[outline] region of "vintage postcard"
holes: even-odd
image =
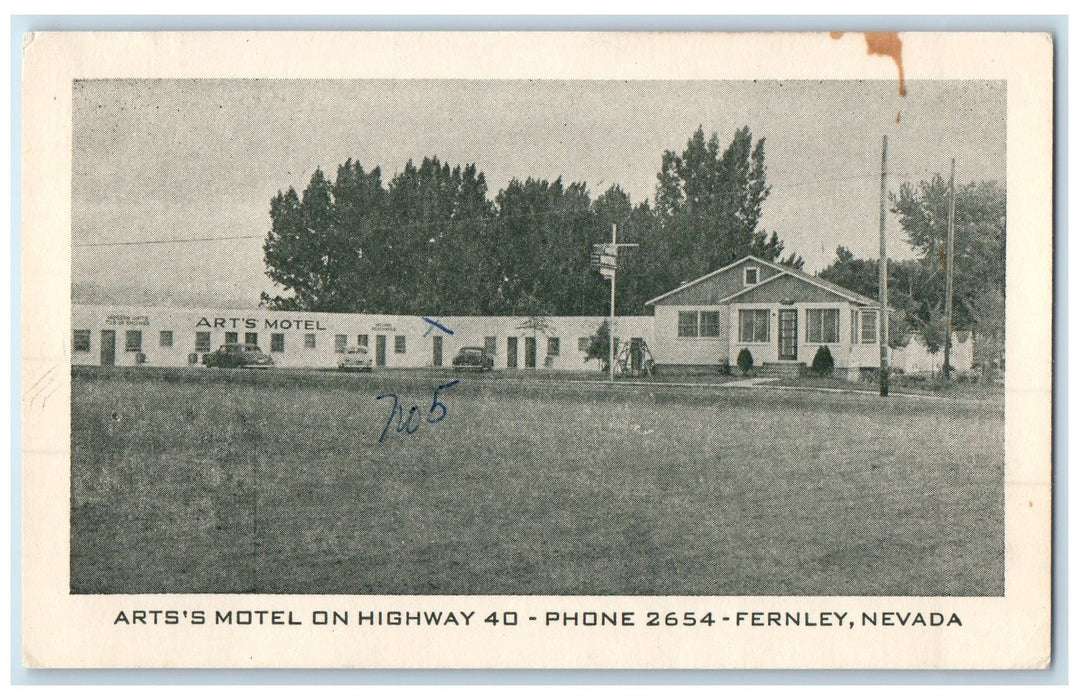
[[[22,654],[26,667],[665,668],[1043,668],[1050,662],[1053,45],[1049,35],[993,33],[255,33],[43,33],[24,37],[22,217]]]

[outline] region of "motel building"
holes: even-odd
[[[654,353],[658,363],[687,367],[700,367],[728,363],[734,366],[741,350],[746,347],[753,357],[754,366],[779,373],[795,373],[810,366],[819,347],[828,346],[837,373],[856,378],[861,369],[879,369],[880,302],[794,269],[749,256],[646,302],[654,309]]]
[[[429,317],[435,324],[420,316],[270,311],[261,309],[184,309],[86,305],[72,307],[72,365],[202,367],[202,357],[227,343],[255,344],[272,357],[278,368],[335,368],[345,348],[364,344],[371,350],[374,367],[397,368],[449,367],[460,347],[482,347],[495,359],[495,369],[599,371],[599,360],[585,361],[586,350],[605,317],[541,317],[541,323],[522,317]],[[802,272],[750,256],[648,301],[655,315],[617,317],[614,335],[620,347],[628,342],[635,352],[647,345],[658,370],[715,372],[720,366],[735,365],[741,348],[748,348],[761,372],[800,373],[810,366],[819,346],[828,345],[838,375],[856,378],[862,369],[879,368],[879,304],[873,300]],[[953,363],[957,369],[970,369],[969,333],[966,352],[956,345]]]
[[[588,346],[605,317],[542,317],[543,326],[522,317],[430,317],[434,324],[419,316],[297,312],[261,310],[183,309],[74,305],[73,310],[72,363],[76,365],[171,366],[201,366],[203,356],[228,343],[255,344],[272,357],[277,368],[335,368],[346,347],[368,346],[375,367],[398,368],[448,367],[461,347],[483,347],[495,360],[495,369],[531,369],[542,368],[578,371],[599,370],[599,361],[585,361]],[[651,339],[652,317],[623,317],[616,320],[616,332],[631,340]]]

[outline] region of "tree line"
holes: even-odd
[[[955,187],[954,238],[953,261],[947,258],[947,238],[951,186],[941,175],[916,183],[906,183],[889,196],[890,210],[897,215],[908,242],[918,255],[914,260],[889,261],[889,306],[897,311],[891,315],[890,342],[897,345],[913,332],[921,335],[934,353],[944,343],[945,325],[944,310],[947,267],[953,265],[953,329],[974,332],[980,342],[975,346],[982,354],[978,361],[1003,358],[1006,255],[1006,191],[997,181],[972,182]],[[819,273],[820,277],[873,298],[879,298],[878,259],[858,259],[846,247],[840,247],[832,264]]]
[[[485,177],[474,165],[452,166],[432,156],[406,166],[384,184],[380,167],[369,170],[351,159],[338,166],[333,180],[318,168],[301,194],[291,187],[271,198],[271,227],[263,246],[268,275],[286,294],[261,297],[265,307],[294,310],[460,315],[604,315],[609,309],[609,283],[590,267],[591,245],[610,241],[612,223],[618,226],[619,242],[640,244],[639,250],[622,254],[616,304],[621,313],[642,314],[647,299],[749,254],[801,268],[803,260],[794,254],[780,259],[785,247],[776,232],[766,233],[760,226],[761,209],[769,193],[765,175],[764,139],[755,140],[746,126],[723,148],[717,133],[706,139],[701,127],[690,137],[683,152],[664,152],[653,201],[635,202],[616,184],[593,198],[586,183],[534,178],[515,179],[490,198]]]

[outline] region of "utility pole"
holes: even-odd
[[[954,263],[954,227],[955,205],[955,158],[951,159],[949,215],[947,237],[947,247],[945,261],[946,270],[945,331],[943,367],[943,378],[947,381],[950,377],[950,353],[952,326],[953,285]]]
[[[614,382],[615,336],[615,297],[618,247],[617,244],[617,224],[612,222],[612,240],[611,245],[613,253],[615,256],[615,264],[611,271],[611,292],[610,309],[609,332],[609,377],[611,382]]]
[[[879,215],[879,245],[880,249],[879,270],[880,307],[880,331],[878,335],[880,358],[880,396],[884,397],[888,396],[888,295],[888,268],[885,230],[886,226],[886,179],[887,157],[887,135],[882,139],[882,148]]]

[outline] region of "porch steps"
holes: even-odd
[[[765,362],[757,369],[757,377],[780,378],[795,378],[803,376],[807,373],[807,368],[805,363],[801,362]]]

